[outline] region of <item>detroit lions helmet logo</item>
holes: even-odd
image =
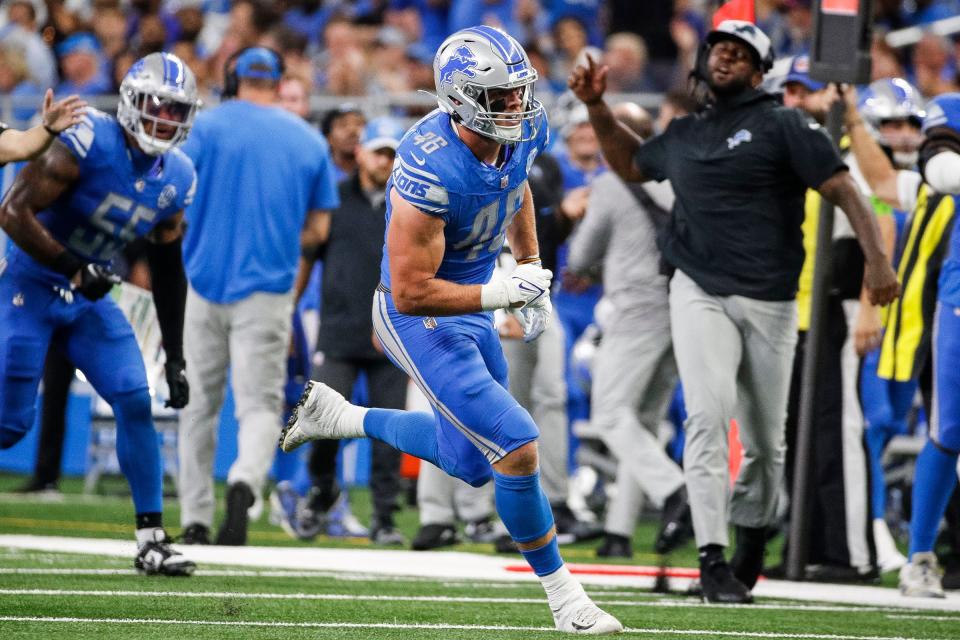
[[[475,70],[478,65],[477,59],[471,50],[465,45],[460,45],[454,52],[440,69],[440,84],[447,84],[452,82],[454,74],[459,72],[467,77],[472,78],[476,76]]]

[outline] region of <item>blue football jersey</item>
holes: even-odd
[[[463,284],[482,284],[488,282],[494,270],[496,259],[504,243],[506,230],[521,207],[528,174],[535,159],[548,142],[548,128],[545,117],[536,123],[536,135],[530,140],[504,147],[509,155],[500,168],[481,162],[457,136],[448,114],[437,109],[423,118],[406,133],[398,148],[392,174],[387,186],[387,194],[393,188],[408,202],[426,214],[441,217],[445,223],[445,253],[437,274],[439,278]],[[390,287],[389,254],[385,245],[381,267],[381,280]],[[391,212],[389,196],[386,215],[388,228]]]
[[[172,216],[189,204],[196,190],[196,174],[191,160],[177,148],[164,154],[154,170],[142,175],[136,172],[120,125],[113,116],[89,108],[81,123],[63,132],[59,138],[76,157],[80,168],[79,179],[49,207],[38,213],[38,219],[54,238],[82,260],[107,265],[126,243],[151,231],[155,225]],[[16,246],[12,246],[9,255],[10,266],[28,269],[34,275],[61,284],[66,281],[63,276],[36,262]]]

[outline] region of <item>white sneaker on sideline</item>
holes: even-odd
[[[623,626],[621,622],[595,605],[590,598],[576,600],[570,603],[563,605],[560,609],[552,611],[557,629],[563,632],[588,635],[601,635],[618,633],[623,631]]]
[[[900,569],[907,564],[907,559],[898,549],[885,520],[881,518],[877,518],[873,520],[873,530],[877,559],[877,565],[881,573],[887,573]]]
[[[946,598],[941,582],[940,573],[936,557],[933,552],[925,552],[921,553],[914,553],[909,562],[900,570],[899,579],[899,590],[905,597]]]
[[[281,434],[279,444],[283,452],[290,452],[307,441],[321,439],[343,439],[365,437],[363,429],[363,418],[367,409],[352,405],[343,396],[326,385],[315,381],[309,381]]]

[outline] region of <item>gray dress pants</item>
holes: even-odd
[[[250,486],[259,502],[265,480],[273,461],[281,428],[286,361],[290,341],[293,293],[277,294],[258,292],[232,304],[216,304],[205,299],[190,287],[188,292],[185,316],[184,350],[191,393],[190,402],[181,412],[178,442],[181,525],[199,523],[211,528],[215,509],[213,466],[219,417],[225,394],[228,371],[231,378],[239,427],[237,457],[228,474],[228,483],[243,482]]]
[[[748,527],[763,527],[774,522],[785,457],[785,421],[792,365],[797,334],[796,301],[764,301],[738,296],[712,296],[703,291],[690,277],[678,269],[671,281],[670,306],[674,351],[684,391],[687,415],[684,469],[698,548],[708,544],[728,545],[728,523]],[[737,418],[743,453],[742,467],[730,495],[727,433],[732,418]]]

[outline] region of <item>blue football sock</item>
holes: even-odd
[[[539,480],[539,471],[527,476],[513,476],[493,472],[497,512],[511,536],[518,543],[532,542],[542,537],[550,531],[554,524],[553,514],[548,500],[542,490]],[[555,534],[549,542],[539,548],[521,552],[538,576],[548,575],[556,571],[563,565]]]
[[[439,460],[439,450],[436,433],[436,422],[433,413],[375,408],[367,411],[363,424],[365,433],[370,437],[382,441],[396,449],[431,463],[438,467],[443,468]]]
[[[116,419],[117,427],[117,438],[116,447],[119,464],[129,484],[136,513],[141,514],[162,512],[162,468],[160,452],[159,438],[153,424],[150,397],[146,389],[118,395],[114,400],[112,406]]]
[[[940,522],[944,514],[948,502],[957,484],[957,455],[950,455],[928,441],[917,459],[912,496],[912,505],[913,513],[910,525],[910,535],[909,554],[932,551]]]

